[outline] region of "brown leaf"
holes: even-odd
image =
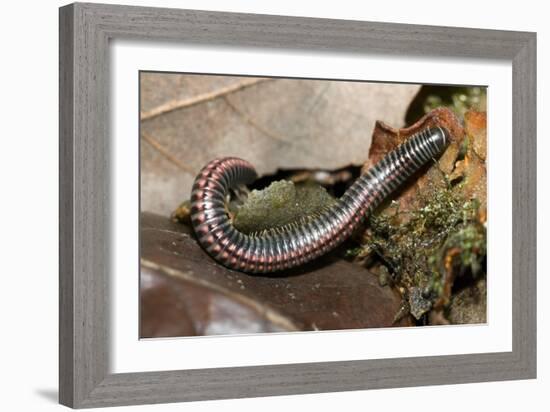
[[[140,282],[141,322],[140,337],[165,337],[246,333],[275,332],[285,332],[297,330],[296,326],[289,320],[282,316],[268,315],[246,300],[236,299],[213,288],[167,274],[160,268],[146,262],[142,266]]]
[[[479,201],[480,220],[484,222],[486,218],[486,171],[486,112],[481,112],[470,111],[465,114],[465,133],[468,143],[464,159],[456,162],[455,168],[449,176],[452,181],[459,179],[463,180],[460,189],[465,200],[476,199]]]
[[[141,337],[177,336],[305,330],[334,330],[394,326],[394,316],[400,308],[400,298],[394,294],[390,288],[380,286],[375,276],[358,265],[329,256],[308,264],[306,268],[284,272],[274,276],[254,276],[230,270],[220,265],[207,255],[196,242],[187,226],[172,223],[170,219],[144,212],[141,216]],[[407,316],[395,326],[411,326]]]
[[[462,189],[463,194],[466,199],[477,199],[480,203],[480,213],[484,222],[486,213],[487,193],[486,187],[487,183],[486,168],[485,162],[486,156],[486,112],[476,112],[470,111],[465,114],[465,129],[469,144],[464,160],[464,170],[463,174],[464,182]]]
[[[368,159],[363,168],[363,173],[373,166],[392,150],[405,141],[411,136],[429,127],[443,126],[450,132],[451,138],[450,144],[437,163],[428,165],[417,173],[403,188],[394,195],[394,199],[398,204],[399,212],[407,212],[417,208],[430,192],[446,185],[444,174],[450,174],[453,170],[464,136],[464,129],[456,115],[449,108],[439,108],[432,111],[411,126],[401,129],[394,128],[382,122],[377,122],[374,130]],[[406,213],[401,216],[405,217]]]
[[[487,116],[485,112],[468,111],[465,115],[465,127],[467,135],[471,139],[474,151],[481,160],[485,161],[486,157],[486,144],[487,138],[486,134],[487,122]]]
[[[270,174],[279,169],[337,169],[351,164],[362,165],[367,157],[371,133],[378,118],[396,125],[402,124],[409,103],[420,88],[416,85],[406,85],[354,82],[289,79],[271,79],[229,76],[212,76],[147,73],[141,75],[141,129],[142,133],[141,154],[141,193],[142,209],[167,215],[188,196],[193,179],[202,166],[215,157],[232,155],[244,158],[254,164],[260,175]]]

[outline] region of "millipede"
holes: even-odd
[[[253,234],[245,234],[234,227],[226,209],[226,198],[231,188],[252,183],[258,177],[254,167],[247,161],[232,156],[213,160],[203,167],[194,181],[191,196],[191,222],[198,241],[205,251],[219,263],[231,269],[249,273],[268,273],[293,268],[315,259],[333,249],[349,237],[358,226],[362,224],[373,210],[411,176],[431,160],[437,159],[449,143],[449,132],[443,127],[433,127],[416,133],[380,160],[376,165],[356,179],[334,205],[316,215],[291,224]]]

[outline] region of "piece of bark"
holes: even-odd
[[[217,263],[200,248],[188,227],[173,223],[169,219],[148,213],[142,213],[141,221],[141,337],[179,336],[287,331],[335,330],[394,326],[393,321],[402,301],[389,287],[380,287],[377,278],[358,265],[330,256],[325,257],[305,265],[301,268],[274,276],[254,276],[227,269]],[[396,326],[410,326],[410,319],[406,318]]]
[[[338,169],[352,164],[360,165],[366,160],[375,122],[379,119],[398,126],[402,125],[407,108],[420,86],[373,83],[290,79],[270,79],[224,76],[207,76],[145,73],[141,75],[141,138],[141,210],[167,215],[184,200],[189,198],[191,185],[196,174],[208,161],[220,156],[236,156],[246,159],[256,167],[260,176],[273,173],[280,169]],[[196,97],[198,104],[189,104]]]
[[[485,112],[475,112],[471,111],[466,113],[465,118],[465,130],[469,140],[468,149],[464,159],[465,169],[463,174],[464,184],[463,191],[465,198],[470,199],[477,198],[480,203],[480,213],[486,216],[487,202],[487,180],[486,163],[487,125],[487,116]]]

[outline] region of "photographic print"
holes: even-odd
[[[139,77],[140,113],[140,338],[175,337],[448,325],[486,323],[487,299],[486,231],[487,219],[486,140],[487,87],[387,83],[359,81],[289,78],[273,78],[142,71]]]

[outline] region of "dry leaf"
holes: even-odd
[[[383,287],[364,268],[329,255],[307,265],[275,276],[255,276],[227,269],[210,258],[193,238],[189,227],[170,222],[168,218],[148,213],[141,213],[141,337],[148,337],[295,331],[354,329],[399,326],[411,326],[408,317],[394,324],[393,318],[400,305],[400,300],[389,287]]]
[[[383,119],[391,124],[402,125],[407,107],[420,86],[355,82],[325,81],[292,79],[269,79],[227,76],[210,76],[146,73],[141,77],[141,193],[142,209],[167,215],[188,196],[193,179],[202,166],[215,157],[232,155],[244,158],[255,165],[260,175],[272,173],[281,168],[337,169],[352,164],[360,165],[366,160],[372,132],[376,119]]]
[[[449,130],[451,137],[451,143],[440,158],[437,164],[430,164],[420,170],[393,198],[398,204],[399,212],[406,212],[401,215],[405,219],[408,212],[418,208],[426,197],[430,196],[430,192],[446,186],[444,175],[449,174],[453,171],[464,137],[464,129],[454,112],[446,108],[440,108],[432,111],[409,127],[401,129],[394,128],[382,122],[377,122],[373,135],[368,160],[363,167],[363,171],[367,170],[379,161],[389,152],[405,141],[411,136],[429,127],[441,126]]]
[[[486,116],[486,112],[476,112],[470,111],[465,114],[465,128],[469,141],[468,149],[465,156],[464,162],[465,164],[463,193],[466,199],[477,198],[480,203],[480,213],[486,216],[487,200],[487,184],[486,167],[485,162],[487,153],[486,144],[487,139],[486,134],[487,121]],[[484,221],[485,217],[481,219]]]

